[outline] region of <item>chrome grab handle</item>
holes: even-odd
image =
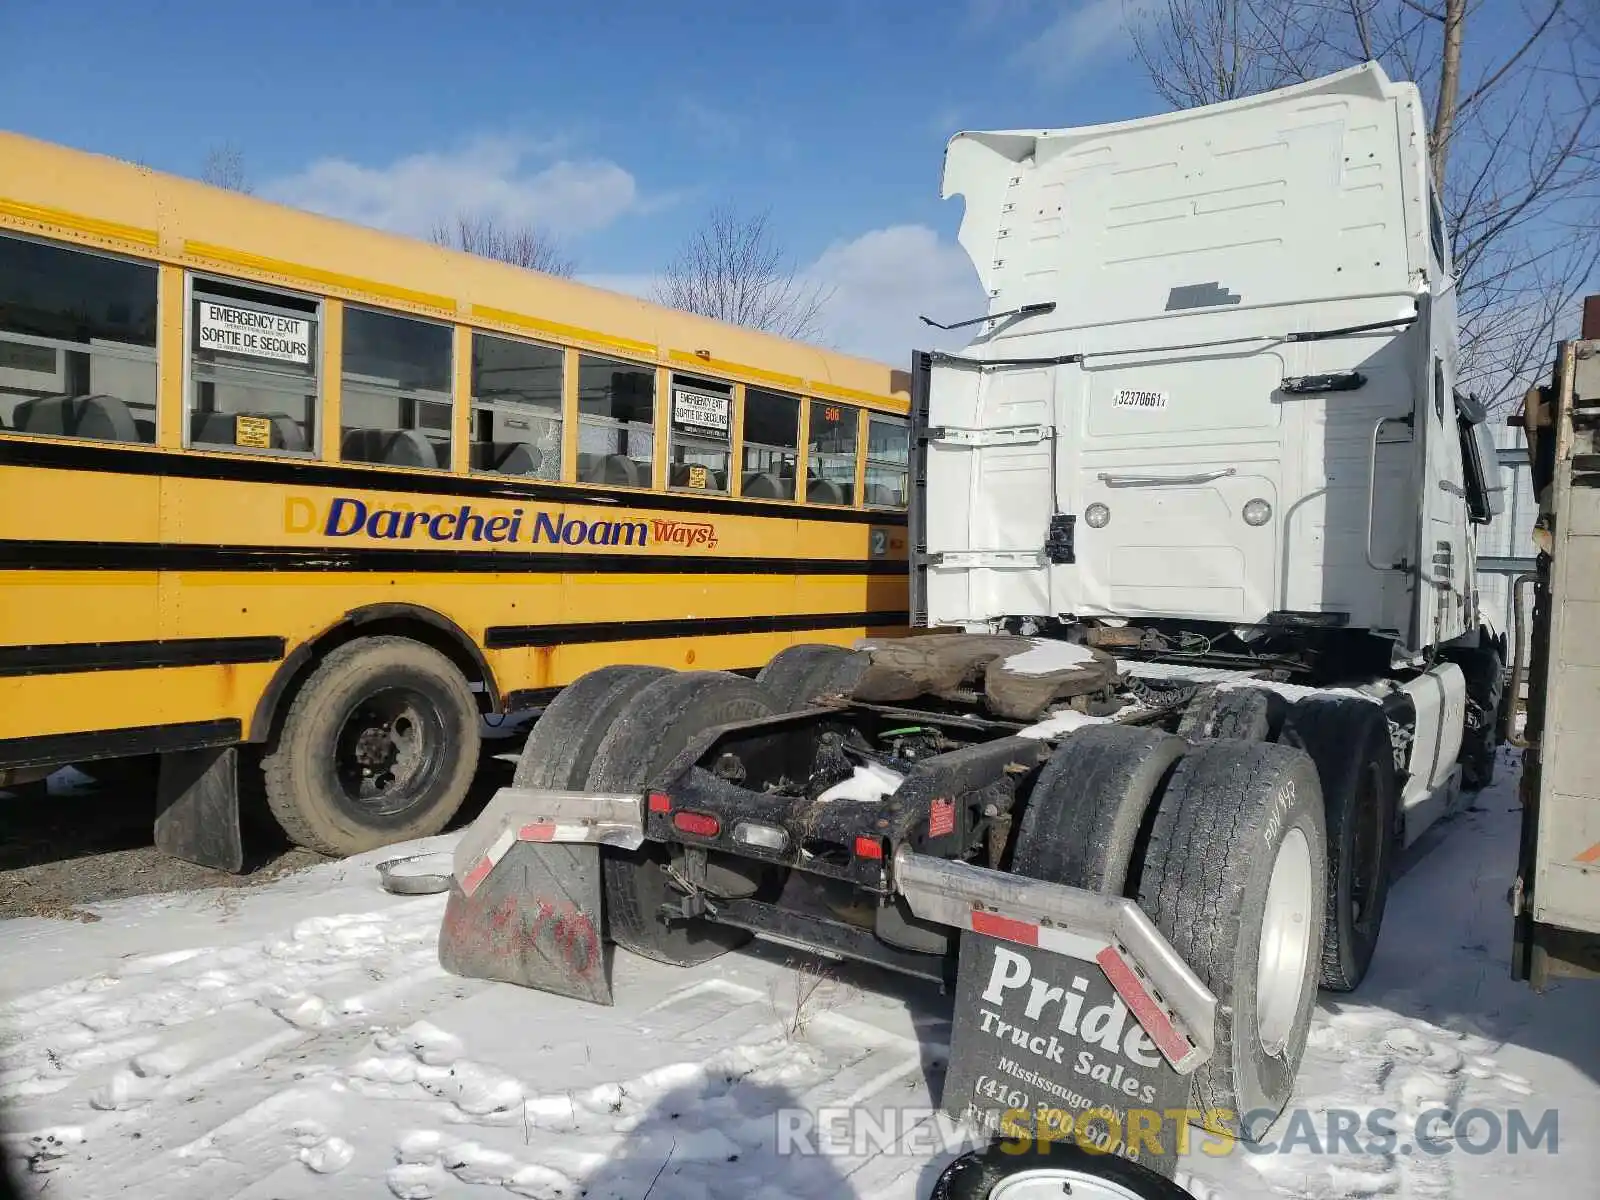
[[[1231,467],[1191,475],[1175,476],[1098,474],[1098,479],[1108,487],[1128,487],[1201,484],[1237,474],[1237,469]]]
[[[1374,570],[1385,573],[1405,569],[1391,564],[1382,564],[1375,560],[1372,545],[1374,521],[1376,473],[1376,457],[1379,438],[1385,424],[1398,418],[1380,417],[1374,423],[1370,437],[1368,469],[1369,478],[1366,520],[1365,553],[1367,564]]]

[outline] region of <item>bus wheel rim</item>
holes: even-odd
[[[440,771],[443,755],[444,723],[437,706],[424,693],[408,687],[388,687],[367,694],[350,707],[336,735],[333,766],[336,783],[344,798],[362,814],[389,817],[408,808],[429,793]]]

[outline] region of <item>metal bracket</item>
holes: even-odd
[[[1368,378],[1359,371],[1346,371],[1314,375],[1284,378],[1279,389],[1287,394],[1303,395],[1356,390],[1364,386]]]
[[[1021,938],[1034,929],[1028,944],[1093,963],[1130,957],[1134,970],[1111,981],[1150,1033],[1149,1019],[1170,1021],[1177,1040],[1155,1038],[1163,1054],[1180,1074],[1191,1074],[1215,1053],[1216,998],[1133,900],[1040,881],[914,853],[902,846],[894,858],[894,883],[917,917],[963,929],[1005,937],[1008,926]]]
[[[968,327],[986,322],[1012,318],[1022,318],[1054,312],[1057,304],[1053,301],[1048,301],[1029,304],[1013,309],[997,313],[983,315],[949,324],[942,324],[924,315],[920,315],[919,319],[928,325],[943,330],[954,330]]]
[[[1046,565],[1046,558],[1043,550],[968,550],[964,551],[946,551],[927,554],[925,561],[928,566],[950,569],[1035,569]]]
[[[928,427],[923,436],[928,442],[977,448],[985,447],[1034,444],[1052,439],[1055,431],[1053,426],[1040,424],[978,428],[951,426]]]
[[[636,850],[644,841],[644,796],[514,788],[500,788],[458,842],[453,857],[453,875],[470,893],[515,842],[602,844]]]
[[[1076,516],[1072,514],[1063,514],[1057,513],[1050,518],[1044,552],[1050,563],[1057,565],[1074,564],[1076,560],[1075,549],[1075,532]]]
[[[702,917],[710,917],[714,919],[718,914],[718,908],[712,905],[705,893],[696,890],[687,894],[679,901],[662,903],[657,910],[657,916],[665,923],[672,924]]]

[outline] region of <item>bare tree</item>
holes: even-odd
[[[228,141],[207,150],[202,167],[201,178],[207,184],[247,194],[254,191],[248,179],[243,152],[235,142]]]
[[[1135,53],[1163,97],[1180,107],[1219,101],[1310,78],[1360,62],[1379,60],[1392,76],[1416,82],[1432,115],[1427,154],[1450,238],[1463,342],[1462,383],[1496,402],[1521,393],[1593,276],[1600,258],[1600,80],[1596,39],[1574,0],[1521,0],[1528,7],[1485,21],[1480,0],[1168,0],[1133,14]]]
[[[814,339],[819,335],[822,315],[833,291],[817,282],[804,279],[772,233],[767,211],[745,216],[727,204],[712,209],[703,225],[693,233],[653,286],[653,297],[660,303],[713,318],[798,339]]]
[[[454,221],[436,223],[429,239],[436,244],[524,268],[562,277],[571,277],[577,266],[554,238],[531,226],[512,226],[502,224],[493,217],[459,214]]]
[[[1143,64],[1157,93],[1176,109],[1239,98],[1303,80],[1304,64],[1313,48],[1304,44],[1310,31],[1284,28],[1272,22],[1272,5],[1256,0],[1164,0],[1151,9],[1135,8],[1130,30],[1138,60]]]

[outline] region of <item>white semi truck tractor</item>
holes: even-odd
[[[906,637],[784,650],[758,676],[607,666],[567,687],[535,725],[512,787],[499,792],[461,842],[439,949],[447,969],[609,1003],[603,944],[692,968],[757,935],[954,985],[954,1025],[943,1107],[989,1130],[1032,1128],[1041,1143],[1077,1139],[1170,1174],[1176,1151],[1171,1112],[1252,1139],[1291,1099],[1317,991],[1357,987],[1375,951],[1395,855],[1493,770],[1506,643],[1483,623],[1474,589],[1474,532],[1500,505],[1483,411],[1456,390],[1455,304],[1417,89],[1369,64],[1277,92],[1147,119],[1083,128],[959,134],[948,143],[943,193],[965,199],[960,235],[989,299],[986,313],[940,315],[974,333],[964,350],[915,356],[911,519],[913,628]],[[1060,1195],[1060,1161],[1008,1159]],[[949,1195],[987,1195],[997,1176],[978,1166]]]

